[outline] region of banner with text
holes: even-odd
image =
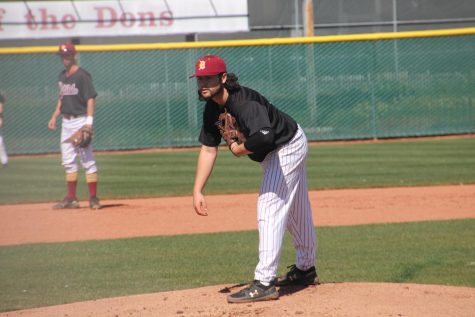
[[[204,33],[221,33],[249,31],[247,0],[170,0],[156,1],[134,0],[116,1],[46,1],[0,2],[0,39],[12,39],[76,37],[117,36],[144,35],[158,35]]]

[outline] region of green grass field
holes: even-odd
[[[114,240],[24,245],[0,247],[0,311],[6,311],[108,297],[189,288],[215,284],[248,282],[252,278],[257,256],[257,231],[123,239]],[[475,287],[475,219],[318,228],[318,271],[323,282],[357,281],[427,283]],[[475,183],[475,139],[445,139],[352,144],[321,144],[311,146],[308,165],[309,184],[312,189],[335,188],[348,188]],[[114,154],[100,154],[97,158],[101,173],[100,192],[102,198],[122,198],[179,195],[189,195],[192,187],[197,151],[178,152]],[[59,156],[12,158],[9,168],[0,170],[0,200],[2,204],[11,203],[52,201],[64,196],[64,183]],[[226,151],[222,151],[208,188],[208,193],[257,192],[260,178],[260,166],[245,158],[236,159]],[[290,239],[286,236],[279,272],[283,274],[286,265],[294,263],[294,254]],[[237,162],[236,168],[229,171],[228,166]]]
[[[0,311],[4,311],[110,297],[198,287],[207,285],[245,283],[252,279],[257,257],[257,231],[228,233],[121,239],[113,240],[12,246],[0,248]],[[318,268],[320,277],[323,282],[355,281],[440,284],[475,287],[475,237],[473,233],[475,219],[450,221],[318,228],[317,233],[319,247],[318,258]],[[279,272],[285,272],[285,266],[294,262],[294,254],[290,237],[286,236]]]
[[[406,141],[375,143],[331,144],[312,145],[309,150],[308,169],[309,189],[351,188],[475,183],[475,137],[455,139]],[[117,154],[101,154],[96,156],[99,169],[99,195],[102,199],[191,195],[197,155],[197,150],[190,151]],[[63,198],[65,194],[65,181],[59,155],[43,157],[28,157],[12,158],[8,168],[0,169],[0,204],[55,201]],[[261,170],[258,164],[244,157],[236,158],[223,148],[219,153],[216,165],[207,187],[207,194],[253,192],[258,191],[261,177]],[[80,178],[78,198],[83,199],[87,198],[84,176],[80,172]]]

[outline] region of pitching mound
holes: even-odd
[[[469,317],[474,316],[475,302],[475,288],[452,287],[431,285],[368,283],[330,283],[304,288],[283,288],[279,290],[281,296],[279,300],[244,304],[227,304],[226,299],[227,293],[223,293],[229,285],[214,286],[188,290],[131,296],[76,303],[0,314],[0,316],[59,317],[71,316],[80,317],[114,317],[137,316],[145,317],[168,316],[271,316],[327,316],[338,317],[364,316],[368,317],[377,316],[445,316]]]

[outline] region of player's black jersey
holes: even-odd
[[[220,113],[224,112],[225,107],[229,113],[235,117],[238,125],[242,133],[248,138],[257,132],[267,129],[271,129],[274,133],[274,141],[269,147],[263,148],[248,155],[250,159],[258,162],[262,162],[267,154],[275,149],[279,146],[289,142],[295,134],[298,127],[295,120],[285,113],[279,110],[273,105],[263,96],[259,93],[249,88],[241,86],[239,90],[233,91],[229,91],[229,96],[223,108],[211,100],[206,103],[203,114],[203,124],[200,135],[199,140],[204,146],[218,146],[221,141],[221,136],[216,125]]]
[[[66,70],[62,71],[59,76],[59,87],[61,103],[61,113],[73,115],[81,115],[87,113],[87,100],[91,98],[95,98],[97,94],[92,82],[92,79],[89,73],[81,68],[79,68],[76,72],[70,76],[66,76]]]

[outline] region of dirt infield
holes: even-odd
[[[136,316],[341,316],[475,316],[475,288],[452,287],[431,285],[355,283],[325,283],[319,286],[302,289],[280,289],[281,298],[277,301],[248,304],[226,304],[226,294],[219,291],[232,285],[221,285],[195,289],[106,299],[13,312],[0,313],[0,317],[13,316],[109,316],[113,317]],[[257,194],[228,195],[223,201],[222,196],[208,196],[209,217],[199,217],[193,211],[191,197],[177,197],[148,199],[103,201],[105,208],[98,212],[84,208],[66,211],[51,210],[51,204],[0,205],[0,245],[121,238],[127,237],[249,230],[256,229],[255,208]],[[475,218],[475,185],[316,191],[309,193],[314,211],[314,220],[317,227],[378,223]],[[222,207],[222,201],[228,202]]]

